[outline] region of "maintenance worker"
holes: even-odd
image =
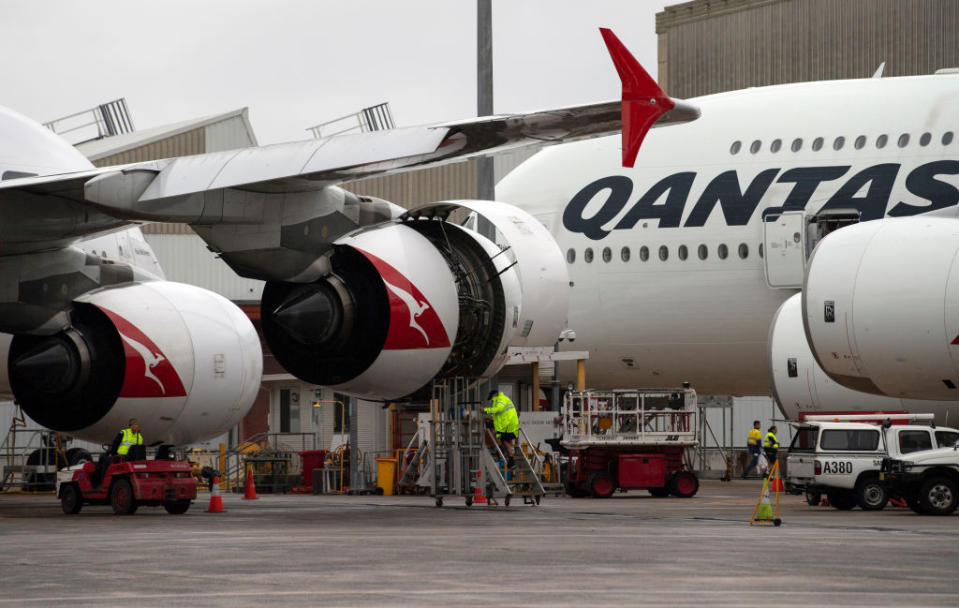
[[[763,441],[763,447],[770,466],[776,461],[778,452],[779,444],[776,434],[778,430],[776,426],[772,425],[768,430]]]
[[[508,465],[511,469],[514,464],[514,443],[516,439],[519,425],[517,412],[513,403],[506,395],[497,390],[491,390],[487,397],[491,402],[491,407],[484,408],[484,412],[493,418],[494,429],[504,452],[508,459]]]
[[[748,474],[757,466],[761,449],[762,434],[760,430],[761,424],[760,420],[755,420],[753,424],[753,428],[749,431],[747,439],[747,447],[751,458],[749,463],[743,472],[742,477],[743,479],[747,478]]]
[[[122,429],[113,440],[109,453],[118,455],[123,460],[131,460],[144,459],[145,455],[143,445],[143,439],[137,419],[130,419],[127,427]]]

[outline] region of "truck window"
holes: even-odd
[[[902,430],[899,434],[899,444],[901,453],[905,454],[922,450],[932,449],[932,440],[928,431],[924,430]]]
[[[852,451],[875,451],[879,443],[879,430],[864,430],[824,430],[821,435],[820,442],[820,446],[822,450]]]
[[[802,451],[814,451],[816,447],[816,442],[818,431],[818,427],[798,427],[795,432],[792,442],[789,448],[791,452]]]
[[[959,439],[959,432],[942,430],[935,432],[937,443],[939,447],[952,447]]]

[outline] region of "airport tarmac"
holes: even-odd
[[[747,524],[760,487],[760,481],[706,481],[693,499],[653,498],[640,491],[601,500],[546,496],[540,506],[465,507],[461,500],[449,498],[440,510],[429,497],[262,495],[254,502],[226,495],[224,515],[204,513],[209,496],[204,493],[187,515],[173,516],[158,508],[141,507],[134,516],[114,516],[108,507],[85,507],[79,515],[65,516],[53,495],[0,495],[0,606],[68,606],[409,605],[540,605],[785,606],[956,606],[959,602],[959,517],[918,516],[906,509],[841,512],[828,507],[809,507],[797,496],[782,495],[782,527],[751,527]]]

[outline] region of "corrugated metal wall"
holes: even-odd
[[[154,250],[168,280],[197,285],[216,292],[233,301],[259,301],[263,288],[264,282],[240,277],[213,253],[207,249],[204,241],[190,231],[190,234],[161,234],[149,233],[144,236]]]
[[[205,127],[205,151],[210,152],[244,148],[256,145],[256,141],[253,141],[242,116],[236,116],[213,123]]]
[[[475,198],[477,190],[477,174],[475,161],[468,161],[381,177],[370,178],[344,184],[344,188],[357,194],[378,197],[407,208],[433,201],[469,198]]]
[[[959,3],[954,0],[699,0],[667,8],[657,15],[657,31],[660,35],[660,83],[670,95],[685,98],[730,90],[789,82],[869,77],[882,62],[886,62],[884,76],[928,74],[940,68],[959,66]]]
[[[206,128],[198,128],[154,142],[96,160],[93,164],[100,167],[138,162],[202,153],[206,151]]]

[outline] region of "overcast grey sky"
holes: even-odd
[[[128,0],[0,0],[0,52],[3,60],[1,103],[40,121],[48,121],[125,95],[138,128],[143,129],[247,106],[260,144],[307,138],[306,127],[382,101],[390,101],[397,125],[412,125],[475,116],[476,98],[475,56],[476,0],[171,0],[148,2]],[[495,111],[504,112],[537,109],[617,98],[620,84],[596,28],[611,26],[652,75],[656,75],[655,13],[671,2],[628,0],[493,0]]]

